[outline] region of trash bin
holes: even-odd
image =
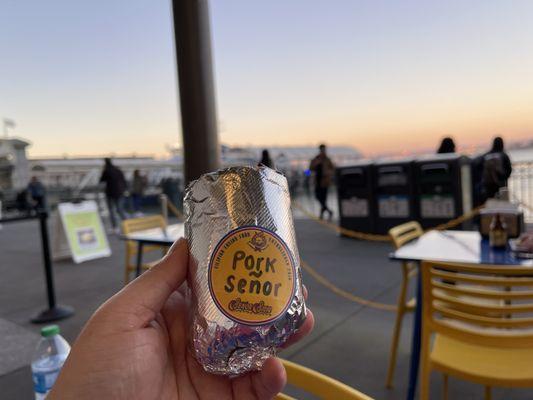
[[[346,229],[368,233],[375,233],[375,218],[372,181],[371,176],[371,161],[363,161],[351,166],[340,167],[336,169],[336,176],[339,211],[339,226]]]
[[[416,206],[415,208],[416,197],[414,191],[414,160],[410,158],[409,159],[387,160],[382,160],[374,164],[373,169],[373,175],[376,197],[376,232],[380,234],[387,234],[389,229],[398,225],[415,219]]]
[[[416,185],[418,204],[417,217],[424,228],[434,227],[460,216],[472,209],[472,194],[471,161],[468,157],[459,154],[451,153],[422,157],[416,160],[415,165]],[[462,227],[470,227],[471,223],[467,221]]]

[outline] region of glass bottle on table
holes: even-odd
[[[491,222],[489,232],[489,243],[491,247],[496,248],[505,248],[507,245],[508,234],[507,233],[507,227],[499,213],[496,213]]]

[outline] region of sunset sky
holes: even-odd
[[[214,0],[210,1],[220,134],[222,143],[244,145],[315,145],[319,142],[354,146],[369,155],[435,147],[442,136],[451,134],[462,148],[488,142],[495,133],[501,134],[509,140],[533,138],[533,1],[436,1],[280,0],[260,1],[238,0]],[[180,141],[171,10],[169,0],[95,0],[88,2],[65,0],[3,0],[0,6],[0,116],[14,119],[18,125],[11,133],[31,140],[30,155],[41,156],[117,153],[165,154],[165,146]]]

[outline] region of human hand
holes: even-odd
[[[187,277],[188,253],[186,241],[181,240],[173,245],[169,252],[158,264],[128,285],[102,305],[91,318],[80,334],[48,398],[50,400],[77,399],[119,400],[186,399],[229,399],[270,399],[283,389],[286,379],[284,368],[278,359],[272,358],[265,363],[262,370],[231,379],[206,373],[187,349],[189,332],[189,308],[182,290],[178,290]],[[307,334],[313,327],[313,314],[309,311],[305,324],[289,339],[290,344]]]

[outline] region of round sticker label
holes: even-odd
[[[239,323],[250,325],[260,325],[274,321],[288,309],[294,295],[295,287],[295,267],[293,259],[287,246],[279,236],[269,230],[259,227],[252,226],[239,228],[230,232],[222,238],[214,250],[209,265],[208,277],[210,293],[221,312],[229,318]]]

